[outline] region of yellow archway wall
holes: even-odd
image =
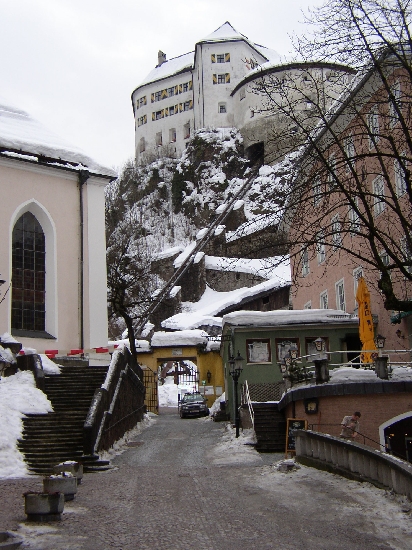
[[[189,360],[193,362],[197,365],[199,374],[199,388],[203,385],[201,381],[205,381],[206,396],[209,408],[220,394],[225,391],[225,387],[223,365],[219,350],[213,351],[205,351],[201,350],[195,346],[177,346],[175,347],[160,347],[152,348],[150,352],[146,350],[141,352],[137,349],[137,359],[142,368],[148,368],[157,374],[158,366],[162,363],[170,360],[174,361]],[[210,382],[208,382],[207,375],[208,370],[211,373]]]

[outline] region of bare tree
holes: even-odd
[[[407,311],[412,309],[410,297],[412,277],[412,204],[411,169],[412,163],[411,106],[412,81],[410,24],[411,20],[411,2],[407,0],[327,0],[322,6],[311,11],[306,21],[313,32],[293,40],[300,61],[278,79],[262,78],[255,91],[265,97],[267,110],[277,116],[283,123],[277,125],[273,138],[280,146],[282,156],[294,150],[294,173],[287,183],[283,222],[288,230],[289,248],[294,258],[294,281],[304,276],[310,261],[315,260],[327,270],[330,265],[345,261],[364,266],[373,273],[385,300],[385,309]],[[325,68],[308,71],[306,64],[315,61],[345,65],[349,64],[358,71],[353,78],[348,72]],[[328,108],[333,98],[333,107]]]
[[[139,192],[135,169],[133,163],[129,163],[123,170],[119,178],[108,187],[106,193],[106,230],[107,252],[107,268],[109,319],[121,317],[126,325],[132,356],[135,357],[135,324],[139,322],[140,316],[147,307],[150,299],[150,291],[153,287],[153,277],[150,271],[151,263],[151,255],[145,237],[145,232],[142,228],[140,212],[135,203],[136,196]]]

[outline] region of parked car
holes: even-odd
[[[192,393],[185,393],[181,399],[179,403],[179,413],[181,418],[192,416],[209,416],[209,410],[207,406],[207,400],[198,392],[194,392]]]

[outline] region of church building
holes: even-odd
[[[9,333],[26,347],[35,349],[40,353],[50,350],[58,350],[60,354],[66,354],[75,349],[88,349],[107,345],[107,303],[104,186],[117,176],[113,171],[98,164],[79,150],[53,134],[27,113],[3,100],[0,104],[0,189],[1,193],[0,242],[0,334]]]

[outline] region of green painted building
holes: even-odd
[[[281,367],[291,347],[297,348],[298,364],[302,366],[313,366],[313,359],[318,358],[314,341],[319,337],[323,339],[325,349],[332,369],[336,365],[348,362],[357,356],[361,347],[359,339],[357,317],[338,310],[279,310],[267,312],[240,311],[228,314],[223,317],[223,326],[221,351],[226,383],[226,401],[232,420],[234,416],[233,382],[229,373],[229,360],[232,355],[236,357],[239,352],[243,359],[243,369],[239,379],[239,389],[246,380],[249,385],[258,384],[272,384],[283,380]]]

